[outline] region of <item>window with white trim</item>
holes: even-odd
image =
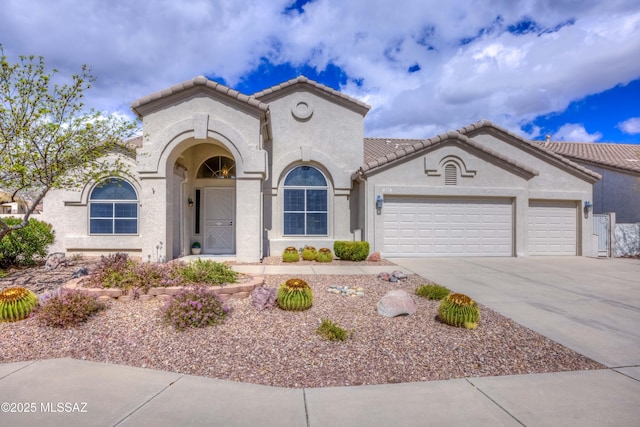
[[[97,185],[92,191],[89,200],[89,234],[138,234],[138,197],[136,192],[132,185],[126,181],[118,178],[110,178]]]
[[[327,197],[328,191],[327,180],[319,170],[311,166],[297,166],[289,172],[284,182],[284,235],[328,235],[328,230],[328,201]]]

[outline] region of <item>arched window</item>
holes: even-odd
[[[284,235],[327,235],[328,231],[327,222],[327,181],[323,174],[316,168],[309,166],[298,166],[289,172],[284,182]]]
[[[224,156],[215,156],[206,160],[199,169],[197,174],[197,178],[235,178],[236,174],[235,163],[232,159]]]
[[[138,234],[138,199],[136,191],[130,183],[118,178],[111,178],[103,181],[94,188],[91,193],[89,203],[89,230],[90,234]]]

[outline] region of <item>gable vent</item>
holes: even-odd
[[[445,167],[444,176],[445,174],[445,185],[457,185],[457,169],[455,165],[451,164],[447,164]]]

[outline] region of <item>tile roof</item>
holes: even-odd
[[[510,137],[515,140],[524,145],[540,151],[546,155],[546,156],[566,164],[596,179],[600,180],[602,176],[576,163],[570,159],[555,152],[546,147],[540,145],[531,141],[527,140],[516,134],[498,126],[487,120],[481,120],[473,124],[464,127],[457,131],[463,134],[472,136],[476,133],[483,129],[495,133]]]
[[[307,84],[331,96],[336,97],[354,104],[360,108],[365,115],[371,107],[367,104],[343,93],[335,90],[327,86],[323,85],[304,76],[299,76],[295,78],[271,87],[255,93],[251,97],[258,99],[273,94],[290,87],[300,84]]]
[[[366,163],[388,155],[402,147],[413,145],[423,140],[420,139],[407,139],[385,138],[370,138],[364,137],[364,162]]]
[[[562,142],[535,142],[535,145],[545,148],[565,157],[578,161],[582,161],[597,165],[605,166],[632,172],[640,173],[640,145],[628,144],[596,143]]]
[[[138,114],[138,108],[152,102],[160,99],[167,98],[178,93],[185,91],[196,86],[203,86],[221,94],[228,96],[238,101],[259,109],[265,113],[268,109],[268,105],[259,101],[252,96],[248,96],[228,87],[214,81],[210,80],[203,76],[199,76],[192,79],[172,86],[164,90],[158,91],[134,101],[131,105],[132,110]]]
[[[399,140],[406,142],[396,148],[394,143],[394,150],[385,154],[380,157],[366,161],[364,165],[360,167],[357,173],[363,174],[406,157],[414,153],[426,150],[446,142],[455,142],[467,145],[490,155],[495,158],[500,160],[511,166],[524,171],[532,175],[540,175],[537,170],[493,150],[478,143],[457,131],[450,131],[428,139],[414,141],[412,140]],[[365,155],[375,155],[377,148],[382,154],[380,139],[369,138],[365,138]]]

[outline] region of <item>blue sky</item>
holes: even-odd
[[[319,0],[294,2],[290,0],[238,0],[230,2],[208,0],[104,1],[96,0],[4,0],[0,23],[0,42],[10,59],[22,54],[40,55],[64,77],[79,70],[81,64],[90,64],[98,80],[87,96],[86,103],[107,112],[130,115],[129,103],[141,97],[202,74],[249,95],[301,74],[372,105],[364,124],[366,136],[426,138],[485,118],[526,138],[543,139],[548,133],[555,141],[640,143],[640,15],[640,4],[635,0],[600,1],[596,0],[486,0],[457,0],[446,2],[431,0]]]

